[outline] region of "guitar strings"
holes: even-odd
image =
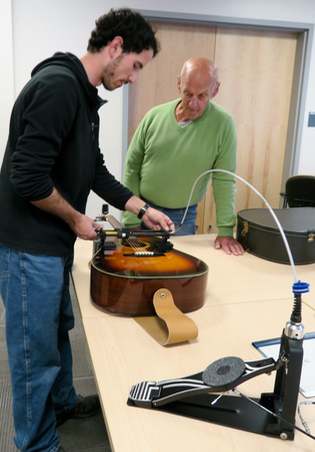
[[[142,245],[143,244],[136,239],[130,238],[129,239],[128,237],[127,242],[130,246],[135,252],[136,253],[144,252],[146,249],[146,247]]]

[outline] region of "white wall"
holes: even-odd
[[[12,34],[11,2],[12,0],[1,0],[0,5],[0,40],[1,44],[0,49],[0,59],[1,63],[0,78],[0,125],[0,163],[2,160],[2,156],[6,145],[9,121],[12,105],[14,98],[13,67],[13,57]]]
[[[9,44],[1,49],[2,70],[0,75],[1,91],[1,117],[0,142],[1,146],[0,157],[7,134],[7,123],[12,101],[12,84],[13,76],[11,38],[11,16],[10,3],[12,4],[13,20],[14,96],[16,96],[29,78],[32,68],[40,61],[56,51],[69,51],[79,56],[85,52],[88,39],[96,19],[110,9],[126,6],[146,11],[166,11],[178,13],[201,14],[226,18],[262,20],[271,20],[287,22],[315,23],[315,0],[219,0],[175,0],[171,2],[167,0],[130,0],[125,2],[114,0],[1,0],[0,17],[1,42]],[[109,93],[100,88],[100,95],[111,101],[101,109],[101,147],[105,155],[107,166],[117,178],[121,180],[122,116],[122,89]],[[311,63],[301,147],[299,173],[315,174],[315,128],[307,128],[308,111],[315,111],[315,43],[313,43]],[[88,213],[91,217],[97,215],[101,208],[101,201],[94,199],[89,202]],[[111,211],[115,216],[116,211]]]

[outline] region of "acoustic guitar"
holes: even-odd
[[[148,237],[120,239],[116,237],[109,241],[105,240],[91,261],[91,297],[93,302],[100,307],[110,312],[131,315],[154,315],[153,296],[158,289],[165,288],[171,291],[176,306],[183,312],[188,312],[201,308],[204,304],[207,281],[208,267],[204,262],[194,257],[174,249],[171,243],[158,237]]]

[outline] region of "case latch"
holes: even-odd
[[[244,238],[248,232],[248,223],[249,222],[245,221],[243,223],[243,229],[241,233],[241,234]]]

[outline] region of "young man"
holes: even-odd
[[[62,452],[55,426],[71,418],[91,416],[100,410],[98,396],[83,397],[76,395],[72,380],[72,359],[68,331],[75,326],[69,293],[69,274],[73,260],[73,247],[76,237],[92,240],[96,238],[97,224],[84,214],[88,193],[92,190],[117,208],[139,214],[149,227],[155,229],[173,229],[169,217],[151,208],[144,208],[145,203],[117,181],[108,171],[98,146],[99,117],[98,109],[104,102],[98,97],[97,86],[103,84],[106,89],[113,90],[127,83],[134,83],[140,71],[158,51],[157,42],[151,27],[142,16],[127,9],[112,10],[98,20],[90,38],[87,51],[80,59],[69,53],[58,53],[41,63],[33,70],[31,79],[17,98],[12,113],[9,136],[0,176],[0,291],[6,310],[6,335],[12,386],[16,446],[21,451]]]
[[[159,209],[167,214],[173,221],[177,229],[181,223],[194,181],[205,171],[213,169],[221,169],[235,172],[237,139],[234,120],[226,110],[211,101],[219,91],[218,70],[217,65],[207,58],[195,57],[186,61],[178,78],[177,85],[181,98],[156,107],[150,110],[141,122],[132,139],[127,155],[124,172],[124,184],[149,205]],[[234,177],[216,171],[212,177],[212,182],[216,207],[218,234],[214,245],[218,249],[222,248],[227,254],[241,255],[244,251],[242,247],[233,237],[233,227],[235,223],[234,199],[236,191]],[[210,173],[199,180],[194,191],[184,223],[176,235],[195,234],[196,204],[202,200],[206,192]],[[123,221],[126,227],[138,228],[141,223],[133,213],[123,212]]]

